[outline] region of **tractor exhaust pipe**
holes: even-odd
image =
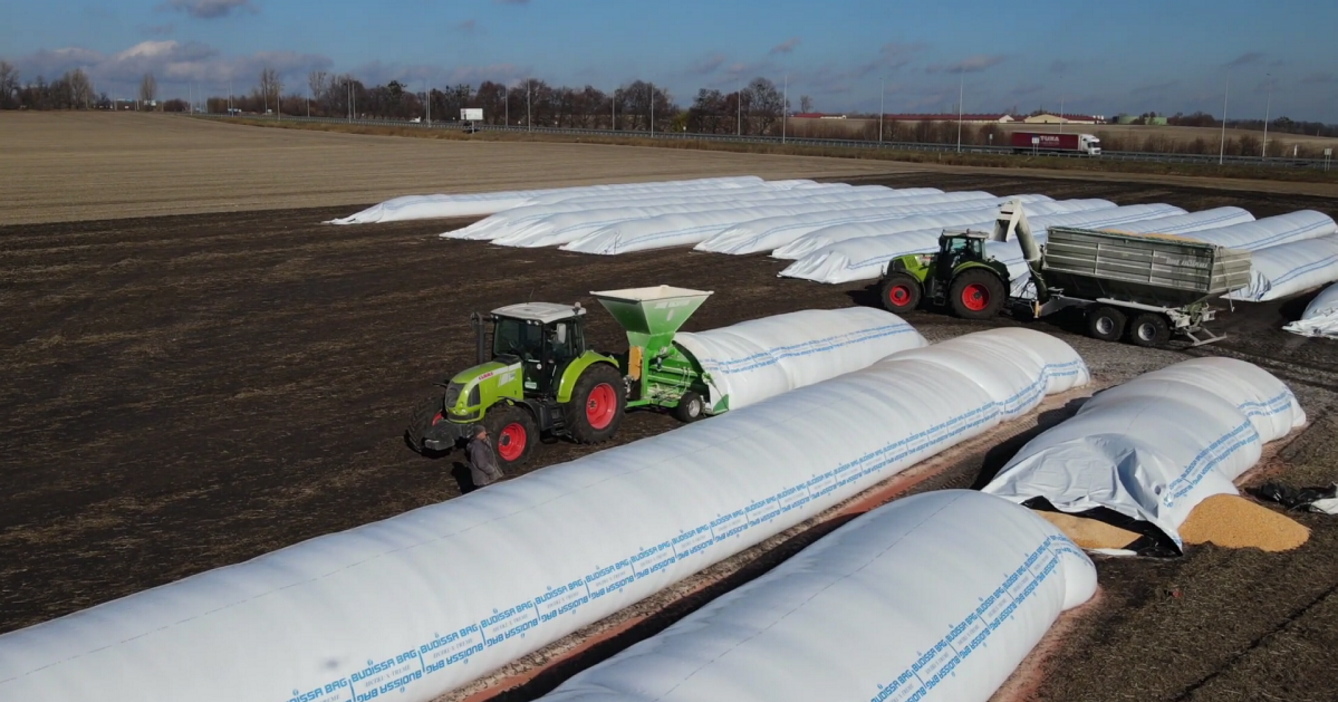
[[[476,312],[471,314],[470,322],[476,336],[476,365],[480,365],[487,362],[488,358],[486,344],[486,333],[484,316]]]

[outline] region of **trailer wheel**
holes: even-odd
[[[598,443],[606,441],[615,434],[622,420],[626,403],[624,380],[616,369],[605,363],[598,363],[588,368],[576,382],[570,401],[562,406],[567,433],[578,443]]]
[[[523,465],[532,457],[535,447],[539,442],[539,433],[538,426],[533,416],[524,408],[512,405],[498,404],[485,415],[484,424],[492,439],[497,455],[500,468],[506,473],[510,467]]]
[[[967,319],[987,319],[997,316],[1006,302],[1006,292],[1000,277],[991,271],[980,268],[973,268],[960,273],[953,279],[950,295],[951,307],[957,316]]]
[[[674,417],[684,423],[692,423],[704,417],[705,413],[705,404],[701,395],[694,391],[689,390],[682,395],[673,411]]]
[[[922,295],[922,285],[915,277],[905,273],[891,273],[885,277],[880,287],[880,300],[883,307],[893,313],[902,314],[916,309],[919,305]]]
[[[1117,341],[1124,335],[1127,319],[1124,313],[1115,307],[1107,306],[1101,306],[1091,309],[1087,314],[1087,323],[1088,335],[1096,339],[1104,341]]]
[[[1171,335],[1170,327],[1165,317],[1157,313],[1146,312],[1135,316],[1129,327],[1128,334],[1129,341],[1137,346],[1151,348],[1160,348],[1166,346],[1170,339]]]

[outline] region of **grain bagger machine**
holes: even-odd
[[[495,443],[501,466],[520,465],[530,458],[542,435],[563,437],[581,443],[601,443],[617,432],[626,408],[653,407],[671,411],[681,421],[690,422],[728,409],[728,398],[713,398],[705,371],[691,354],[674,341],[675,334],[712,292],[665,286],[591,292],[625,330],[629,348],[619,354],[606,354],[588,348],[585,337],[585,309],[578,303],[571,305],[541,302],[514,304],[470,317],[477,341],[477,365],[453,375],[415,409],[405,436],[412,449],[428,455],[447,452],[468,439],[479,425],[487,428]]]
[[[1038,244],[1018,201],[1003,204],[992,233],[969,231],[944,231],[938,253],[907,255],[892,260],[879,284],[881,305],[895,313],[904,313],[927,301],[950,308],[962,318],[982,319],[995,316],[1006,306],[1020,307],[1036,318],[1070,307],[1084,310],[1088,335],[1108,342],[1124,338],[1137,346],[1164,347],[1175,332],[1185,335],[1195,346],[1223,339],[1203,327],[1216,317],[1211,300],[1250,284],[1251,253],[1176,236],[1050,226],[1046,244]],[[1024,290],[1035,294],[1011,297],[1013,287],[1007,265],[987,254],[986,240],[1007,241],[1016,234],[1030,278]]]

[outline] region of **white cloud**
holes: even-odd
[[[781,54],[789,54],[802,43],[800,37],[793,37],[773,47],[768,53],[772,55]]]
[[[278,71],[283,83],[290,86],[305,85],[307,71],[329,70],[333,63],[327,56],[292,52],[260,52],[239,56],[224,56],[215,47],[202,43],[171,40],[151,40],[142,42],[116,53],[106,54],[79,47],[44,50],[14,60],[24,83],[40,75],[50,80],[70,70],[81,68],[91,77],[96,89],[111,92],[133,89],[145,73],[154,73],[165,95],[171,96],[190,83],[205,84],[211,90],[224,90],[230,81],[239,93],[257,81],[262,68],[270,67]]]
[[[927,73],[948,73],[953,74],[981,72],[1007,60],[1007,56],[1001,55],[974,55],[954,64],[937,64],[927,67]]]
[[[169,0],[166,5],[167,8],[184,12],[193,17],[204,19],[212,19],[225,17],[235,11],[247,11],[253,14],[260,10],[248,0]]]

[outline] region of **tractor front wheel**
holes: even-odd
[[[500,468],[507,474],[510,467],[523,465],[530,459],[539,440],[539,431],[536,421],[528,411],[521,407],[505,404],[496,406],[487,413],[484,423],[494,444]]]
[[[922,286],[919,280],[913,276],[905,273],[891,273],[885,277],[880,287],[880,298],[882,306],[889,311],[898,314],[902,314],[915,310],[919,305],[922,295]]]
[[[439,422],[444,421],[443,406],[443,395],[434,393],[415,406],[405,433],[405,439],[412,450],[424,455],[431,455],[435,453],[423,447],[423,440],[429,429]]]
[[[626,400],[624,380],[616,369],[605,363],[599,363],[588,367],[575,384],[570,401],[563,405],[564,418],[567,432],[577,443],[600,443],[608,440],[616,433],[625,412]]]
[[[951,307],[957,316],[967,319],[988,319],[998,315],[1006,302],[1006,293],[1002,280],[994,272],[980,268],[974,268],[962,272],[953,279],[950,294]]]

